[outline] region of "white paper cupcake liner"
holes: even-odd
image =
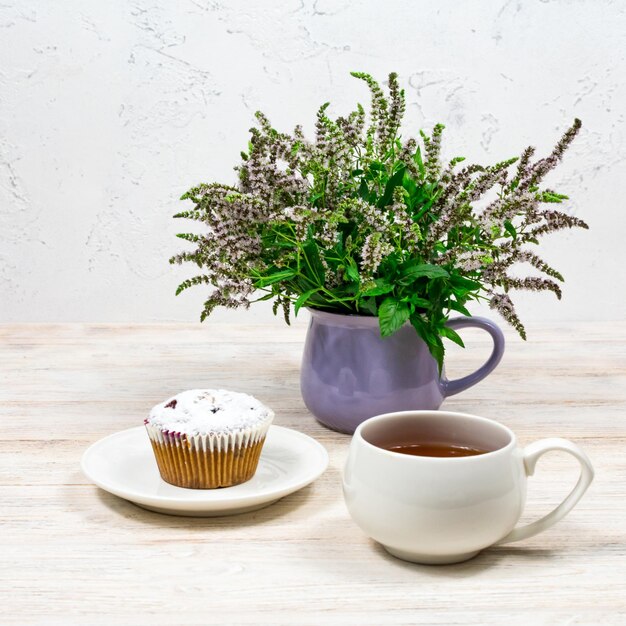
[[[250,428],[225,432],[189,435],[163,430],[146,423],[145,426],[153,448],[161,476],[166,482],[182,487],[207,489],[230,486],[250,479],[255,473],[263,444],[273,417],[272,413],[265,422]]]

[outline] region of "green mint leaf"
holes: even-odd
[[[464,306],[456,301],[450,300],[448,304],[449,309],[454,310],[461,313],[466,316],[471,316],[471,314],[469,310]]]
[[[474,291],[480,289],[482,286],[480,282],[474,281],[466,278],[457,274],[451,276],[450,282],[453,286],[461,289],[467,291]]]
[[[384,207],[390,204],[392,200],[393,196],[393,192],[396,187],[402,184],[403,179],[405,171],[405,167],[402,167],[387,181],[383,195],[378,202],[377,205],[380,208]]]
[[[420,297],[416,295],[412,295],[411,297],[410,295],[409,301],[416,307],[420,307],[426,309],[430,307],[431,303],[430,301],[424,298]]]
[[[512,223],[508,220],[504,220],[504,227],[506,231],[513,239],[517,239],[517,232],[515,228]]]
[[[379,323],[381,335],[384,337],[389,336],[402,327],[405,322],[409,319],[410,311],[408,303],[400,302],[394,298],[388,296],[381,304],[378,310]]]
[[[445,349],[440,337],[427,325],[419,315],[415,315],[410,318],[411,323],[420,337],[424,340],[428,347],[431,354],[437,363],[439,376],[441,376],[443,368],[443,364]]]
[[[366,201],[368,201],[369,197],[369,189],[366,180],[362,178],[359,186],[358,193],[360,198]]]
[[[349,259],[345,270],[346,272],[346,276],[356,283],[360,283],[360,277],[357,266],[353,259]]]
[[[320,288],[315,288],[310,290],[309,290],[299,296],[294,305],[294,309],[296,316],[302,306],[304,306],[311,296],[318,292]]]
[[[418,263],[411,263],[400,268],[400,277],[399,282],[404,285],[410,284],[419,278],[423,278],[423,277],[432,279],[439,278],[447,278],[451,275],[442,267],[430,264]]]
[[[373,316],[376,316],[378,312],[378,308],[376,303],[376,299],[373,297],[369,297],[360,301],[359,305],[361,310],[370,314]]]
[[[267,276],[262,277],[256,280],[254,284],[256,288],[263,288],[278,282],[292,278],[297,275],[297,271],[293,269],[284,269],[276,272]]]
[[[451,328],[443,326],[440,331],[442,336],[449,339],[458,345],[464,348],[465,347],[462,338],[458,334],[458,333]]]
[[[383,295],[389,293],[394,289],[394,285],[387,282],[384,278],[379,278],[374,281],[374,286],[370,287],[362,292],[362,296],[374,296]]]
[[[302,272],[316,285],[320,286],[324,285],[325,279],[325,270],[320,258],[319,249],[316,243],[310,238],[306,243],[302,245],[302,250],[306,261],[301,266]]]

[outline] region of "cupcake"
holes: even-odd
[[[185,391],[155,406],[144,421],[153,449],[161,476],[166,482],[181,487],[199,489],[212,489],[240,484],[252,478],[256,470],[267,432],[274,416],[274,412],[250,395],[224,390],[203,389]]]

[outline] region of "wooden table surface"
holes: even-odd
[[[515,430],[522,445],[549,435],[567,437],[585,448],[596,468],[596,480],[576,509],[550,531],[518,544],[487,550],[471,561],[454,566],[420,566],[394,559],[361,532],[349,518],[342,499],[340,480],[350,437],[326,430],[306,411],[299,394],[299,364],[306,327],[302,320],[294,326],[162,325],[0,325],[0,624],[34,624],[291,624],[447,624],[626,624],[626,323],[568,324],[531,328],[526,344],[509,333],[506,353],[500,367],[481,384],[446,401],[443,407],[496,418]],[[96,488],[80,473],[79,460],[86,446],[107,434],[141,424],[151,406],[180,390],[199,387],[225,387],[250,392],[276,410],[276,424],[300,430],[322,442],[330,454],[330,467],[315,483],[268,508],[239,516],[203,519],[167,516],[149,512]],[[536,518],[558,504],[577,479],[578,465],[572,458],[557,452],[543,457],[531,482],[525,520]],[[483,338],[468,331],[469,347],[449,355],[448,373],[461,375],[477,365],[489,347]]]

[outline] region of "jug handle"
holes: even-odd
[[[469,327],[479,328],[488,332],[493,341],[493,348],[490,356],[484,364],[471,374],[455,380],[442,379],[442,390],[445,398],[463,391],[474,385],[483,379],[492,372],[499,363],[503,355],[505,343],[504,335],[500,329],[495,323],[488,319],[480,317],[459,317],[448,321],[446,325],[453,329],[459,329]]]

